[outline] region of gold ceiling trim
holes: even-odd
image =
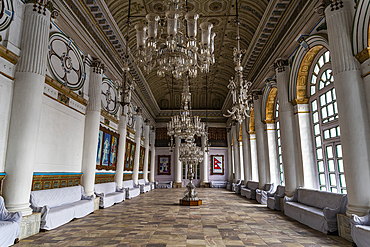
[[[0,45],[0,57],[4,58],[5,59],[11,63],[15,65],[18,62],[19,56],[12,52],[2,45]]]
[[[265,122],[268,123],[273,123],[274,121],[274,108],[277,95],[277,89],[276,87],[272,87],[270,91],[267,99],[266,108],[266,117]]]
[[[255,134],[255,122],[254,107],[251,111],[250,115],[249,128],[249,134]]]
[[[355,56],[356,58],[361,64],[370,58],[370,47],[365,48],[363,51],[360,52],[356,55]]]

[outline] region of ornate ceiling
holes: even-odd
[[[213,30],[216,34],[215,43],[215,56],[216,62],[211,68],[210,73],[206,76],[205,74],[199,73],[197,78],[190,81],[192,97],[192,105],[193,109],[207,109],[221,110],[228,93],[227,87],[230,77],[234,76],[234,66],[232,57],[233,49],[236,45],[236,28],[234,23],[236,10],[234,0],[188,0],[188,7],[200,15],[200,19],[198,23],[205,21],[211,22],[214,26]],[[173,84],[170,77],[162,78],[158,77],[155,70],[148,74],[143,74],[161,110],[180,108],[180,104],[182,87],[182,81],[174,80]],[[268,0],[242,0],[238,2],[239,4],[239,12],[241,24],[240,35],[241,33],[241,47],[247,50],[256,32],[268,4]],[[136,53],[136,33],[134,27],[137,23],[146,23],[144,16],[148,13],[153,12],[163,16],[166,10],[166,5],[163,4],[164,0],[132,0],[131,7],[131,15],[141,17],[133,17],[131,20],[131,26],[129,32],[129,46],[132,54]],[[110,12],[123,35],[126,35],[128,8],[128,0],[105,0],[107,6]]]

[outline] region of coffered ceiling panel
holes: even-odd
[[[212,31],[216,33],[215,44],[215,55],[216,63],[211,66],[210,73],[206,75],[198,72],[198,78],[190,80],[190,88],[192,95],[192,105],[193,109],[211,109],[220,110],[228,93],[227,86],[231,77],[234,76],[233,49],[236,45],[236,34],[235,17],[236,11],[235,0],[187,0],[189,11],[197,12],[200,16],[198,24],[204,21],[211,22],[214,26]],[[159,106],[162,110],[176,108],[180,107],[181,101],[182,81],[173,79],[169,76],[162,78],[157,76],[155,68],[151,73],[144,75],[155,98]],[[255,33],[268,4],[268,0],[243,0],[238,2],[239,6],[241,45],[243,49],[247,49]],[[134,26],[138,23],[146,23],[145,15],[152,12],[156,13],[161,16],[165,14],[167,7],[164,0],[131,0],[131,25],[129,29],[129,47],[132,54],[136,54],[136,32]],[[128,0],[105,0],[110,12],[124,36],[126,36],[127,32]],[[200,38],[200,32],[198,32],[198,41]]]

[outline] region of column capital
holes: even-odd
[[[93,59],[91,66],[92,68],[94,73],[101,74],[104,72],[104,65],[101,61],[100,59],[94,58]]]
[[[33,4],[33,11],[43,15],[46,15],[46,10],[49,10],[51,15],[51,17],[55,19],[58,15],[59,17],[59,10],[56,9],[53,5],[52,1],[46,0],[25,0],[25,3],[28,4]]]
[[[288,59],[280,58],[278,58],[273,65],[273,68],[279,73],[283,72],[285,71],[285,67],[289,65]]]

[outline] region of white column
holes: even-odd
[[[269,160],[267,143],[265,131],[265,125],[262,121],[261,111],[262,101],[260,96],[259,99],[255,100],[254,106],[255,120],[256,142],[257,142],[258,164],[258,169],[259,183],[260,189],[263,189],[264,185],[269,182]]]
[[[302,176],[303,178],[303,182],[302,186],[306,188],[314,189],[318,189],[318,183],[316,171],[316,167],[314,145],[312,136],[312,131],[310,118],[311,114],[310,113],[308,104],[297,104],[297,110],[299,126],[300,142],[302,158],[302,164],[303,172]]]
[[[136,146],[135,153],[134,162],[133,173],[132,178],[135,184],[138,184],[139,165],[140,161],[140,148],[141,136],[143,120],[142,119],[142,115],[139,113],[136,118],[135,129],[136,133],[135,131],[134,141]]]
[[[270,182],[275,184],[273,185],[278,186],[276,185],[280,184],[279,171],[279,166],[278,162],[277,151],[276,134],[275,123],[271,122],[273,123],[268,123],[266,124],[267,128],[266,130],[267,134],[268,150],[269,161],[270,173]]]
[[[89,100],[86,112],[85,118],[84,141],[82,163],[82,184],[84,188],[86,195],[93,195],[94,193],[95,176],[96,162],[96,152],[98,144],[99,130],[100,121],[101,103],[101,96],[102,74],[102,66],[103,66],[99,60],[94,60],[90,70],[89,89]]]
[[[22,30],[20,59],[16,68],[13,93],[10,121],[5,169],[7,176],[4,181],[3,194],[7,208],[10,212],[21,211],[23,216],[32,214],[32,210],[29,207],[29,199],[32,183],[35,159],[36,147],[42,104],[43,96],[43,90],[45,79],[48,39],[49,41],[50,12],[46,8],[45,15],[41,14],[33,10],[33,4],[24,4],[24,16]]]
[[[250,133],[250,142],[251,156],[251,160],[252,178],[251,176],[252,181],[259,181],[258,174],[258,159],[257,148],[256,137],[255,133]]]
[[[149,125],[145,125],[144,136],[145,139],[144,144],[145,151],[144,158],[143,175],[143,179],[146,181],[144,182],[148,182],[148,171],[149,153],[149,141],[150,143],[149,136],[150,127]]]
[[[125,153],[127,130],[127,119],[125,109],[127,109],[127,106],[121,107],[121,113],[120,120],[118,128],[118,132],[120,136],[119,139],[119,144],[117,158],[117,163],[115,177],[115,183],[116,181],[118,188],[122,188],[123,175],[125,158]]]
[[[344,167],[348,197],[347,215],[355,214],[362,215],[367,214],[370,208],[370,178],[369,164],[370,162],[370,136],[369,121],[364,89],[360,66],[359,62],[353,57],[351,42],[353,15],[354,10],[352,4],[353,0],[342,0],[344,6],[332,11],[330,6],[326,8],[325,12],[327,23],[330,48],[332,59],[332,68],[335,81],[335,85],[339,115],[339,122],[341,130],[341,141],[343,152],[343,157]]]
[[[152,131],[151,136],[151,159],[150,176],[150,182],[155,182],[155,164],[156,166],[155,159],[155,136],[156,132],[155,127]]]
[[[178,185],[182,184],[182,170],[181,163],[179,159],[179,149],[181,142],[182,141],[178,138],[180,137],[175,137],[175,144],[174,155],[175,173],[175,180],[176,186],[180,186]]]
[[[298,176],[298,167],[301,163],[301,160],[298,154],[300,152],[297,140],[296,126],[296,121],[294,115],[294,107],[289,101],[288,95],[289,77],[289,65],[287,60],[280,59],[274,64],[276,73],[277,86],[278,90],[279,108],[280,135],[281,142],[283,166],[284,174],[285,192],[287,196],[293,196],[295,190],[300,184],[297,183],[297,178],[302,176]],[[313,152],[309,158],[310,159],[314,158]],[[311,131],[310,127],[308,131]]]
[[[201,183],[208,183],[208,171],[209,173],[208,162],[209,164],[208,157],[209,153],[207,152],[206,151],[205,144],[206,146],[206,139],[203,135],[201,138],[202,146],[203,156],[203,160],[201,168]]]
[[[228,128],[227,131],[227,141],[228,149],[227,147],[228,161],[228,182],[232,183],[233,179],[233,168],[232,161],[233,163],[232,149],[231,142],[232,138],[231,133],[231,128]]]
[[[245,120],[242,124],[242,143],[243,149],[244,177],[244,184],[246,185],[247,182],[252,180],[252,170],[251,157],[251,153],[250,144],[249,135],[247,132],[247,121]]]
[[[236,128],[238,127],[234,124],[231,129],[233,142],[234,161],[234,165],[235,181],[239,179],[241,179],[240,172],[240,168],[239,170],[240,164],[239,147],[238,135],[237,134],[239,131],[240,130]]]

